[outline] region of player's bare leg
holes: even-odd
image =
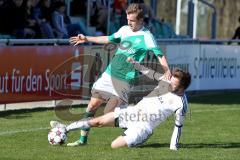
[[[114,96],[110,98],[107,103],[104,110],[104,114],[111,112],[113,112],[116,107],[125,102],[122,101],[124,100],[122,100],[118,97],[116,96]]]
[[[89,121],[89,125],[92,127],[102,127],[107,126],[114,127],[115,123],[114,112],[110,112],[106,114],[99,117],[94,118],[90,120]]]
[[[127,147],[128,146],[125,140],[124,140],[123,136],[120,136],[118,137],[112,142],[111,147],[114,148]]]
[[[65,127],[67,131],[68,132],[72,130],[81,129],[88,129],[92,127],[98,127],[109,126],[113,127],[115,124],[114,112],[109,112],[111,113],[108,113],[99,117],[94,118],[90,119],[84,119],[74,122],[70,124]]]

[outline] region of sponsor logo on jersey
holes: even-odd
[[[136,50],[133,48],[129,48],[127,51],[127,53],[132,54],[136,53]]]
[[[141,41],[141,39],[139,38],[135,38],[137,39],[133,42],[136,44],[140,43]]]

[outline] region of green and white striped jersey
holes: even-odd
[[[118,31],[110,36],[108,36],[109,41],[114,43],[118,43],[120,44],[113,58],[107,68],[106,71],[109,75],[117,78],[118,79],[129,82],[133,80],[138,74],[138,71],[135,70],[132,64],[125,60],[129,57],[135,58],[133,59],[138,62],[142,62],[146,55],[147,51],[151,51],[157,56],[162,56],[163,54],[159,47],[158,47],[156,42],[153,36],[149,30],[144,27],[142,27],[139,31],[133,32],[128,25],[121,27]]]

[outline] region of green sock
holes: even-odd
[[[80,140],[82,143],[86,143],[87,142],[87,138],[89,137],[85,136],[80,136]]]
[[[90,112],[85,112],[85,113],[83,117],[85,118],[94,117],[94,113]],[[83,131],[87,131],[87,132],[91,129],[89,128],[87,129],[82,129]]]
[[[86,118],[90,117],[94,117],[94,113],[90,112],[85,112],[83,117]]]
[[[86,143],[87,141],[88,135],[87,135],[90,129],[90,128],[86,129],[82,129],[82,131],[84,134],[80,136],[80,140],[82,143]],[[94,115],[94,113],[90,112],[86,112],[85,111],[84,118],[93,117]]]

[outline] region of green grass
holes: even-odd
[[[28,110],[5,112],[0,113],[0,160],[30,160],[34,159],[49,160],[60,160],[101,159],[110,160],[114,159],[118,160],[123,159],[151,159],[172,160],[176,159],[181,160],[237,160],[240,156],[240,101],[240,93],[224,93],[226,94],[216,95],[194,96],[189,98],[190,102],[191,112],[186,118],[181,139],[181,149],[176,152],[169,150],[169,144],[173,127],[173,117],[170,118],[156,129],[150,139],[141,146],[136,148],[111,149],[110,146],[112,140],[122,133],[122,130],[118,128],[95,128],[91,130],[88,145],[72,148],[66,147],[65,145],[59,146],[51,146],[47,140],[47,134],[49,130],[49,121],[53,119],[57,119],[53,110]],[[77,139],[79,135],[79,131],[75,131],[68,134],[68,143]],[[73,108],[71,112],[82,112],[83,108]],[[66,123],[70,122],[62,121]]]

